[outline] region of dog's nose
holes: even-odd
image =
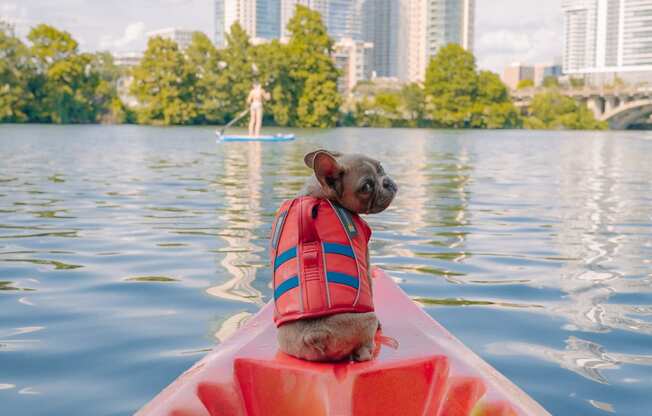
[[[383,188],[396,193],[397,187],[394,181],[391,179],[387,177],[386,176],[383,180]]]

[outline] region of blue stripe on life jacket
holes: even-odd
[[[358,278],[343,273],[333,272],[328,272],[327,277],[328,283],[336,283],[345,285],[353,288],[358,289],[359,285],[359,281]]]
[[[276,271],[281,265],[290,260],[296,257],[296,245],[277,256],[274,262],[274,271]]]
[[[351,246],[343,244],[335,243],[324,242],[323,245],[325,253],[330,254],[338,254],[350,257],[355,259],[355,255]]]
[[[299,286],[299,280],[297,276],[293,276],[285,281],[278,285],[274,292],[274,299],[276,300],[288,291],[295,288]]]

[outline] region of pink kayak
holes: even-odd
[[[384,415],[409,416],[413,415],[466,416],[550,415],[544,408],[465,346],[411,300],[388,275],[379,269],[375,269],[374,301],[377,314],[383,326],[376,336],[377,346],[374,359],[367,362],[313,363],[296,359],[278,351],[276,343],[276,328],[273,322],[273,304],[268,304],[233,335],[173,382],[136,414],[143,416],[163,415],[170,416],[271,416],[350,415],[361,416]]]

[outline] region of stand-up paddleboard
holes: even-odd
[[[295,135],[293,134],[259,135],[261,136],[237,135],[222,135],[216,132],[217,138],[217,142],[282,142],[286,142],[295,140]]]

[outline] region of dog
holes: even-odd
[[[305,154],[304,161],[306,166],[314,171],[314,175],[308,180],[299,196],[308,196],[328,201],[330,205],[336,204],[354,214],[375,214],[383,211],[391,204],[398,190],[397,186],[393,179],[386,174],[381,164],[376,160],[360,154],[345,154],[321,149]],[[372,359],[374,348],[374,336],[380,325],[374,311],[368,312],[338,313],[312,318],[297,319],[280,325],[278,329],[278,343],[281,351],[298,358],[313,361],[339,361],[347,358],[356,361],[366,361]],[[372,284],[370,271],[367,266],[366,276],[370,293]],[[364,264],[369,265],[369,253],[368,247],[365,254]],[[368,228],[364,221],[356,220],[361,224]],[[367,239],[372,231],[368,230]]]

